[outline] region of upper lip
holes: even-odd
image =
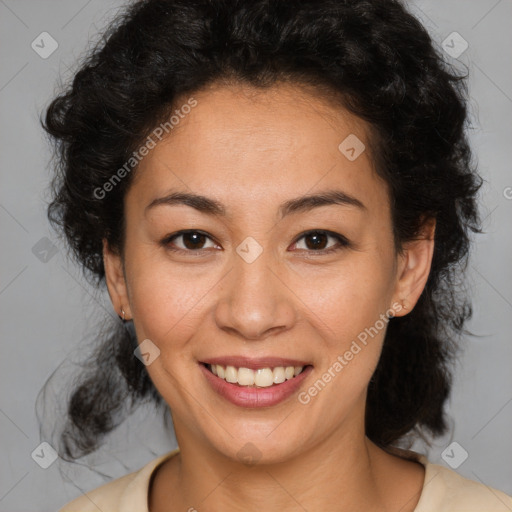
[[[214,357],[201,361],[206,364],[226,366],[232,366],[238,368],[242,367],[252,369],[254,370],[264,368],[286,367],[291,366],[297,367],[300,366],[304,367],[310,364],[310,363],[295,359],[268,356],[252,358],[241,356],[222,356],[220,357]]]

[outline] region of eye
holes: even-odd
[[[172,251],[185,253],[200,252],[209,248],[215,248],[216,246],[211,237],[201,231],[195,230],[184,230],[168,236],[160,242],[165,248]],[[342,235],[332,232],[324,230],[314,230],[303,233],[293,245],[298,246],[298,241],[304,239],[306,248],[294,247],[302,250],[323,254],[330,253],[341,249],[350,246],[350,242]],[[338,243],[326,249],[325,245],[330,238]],[[205,247],[205,243],[210,240],[213,246]],[[177,245],[176,241],[181,239],[181,243]]]
[[[309,252],[316,252],[322,254],[330,253],[348,247],[351,243],[342,235],[324,230],[314,230],[303,233],[295,244],[296,246],[299,240],[305,239],[305,249]],[[338,243],[333,246],[325,248],[325,245],[329,238],[334,239]],[[301,249],[303,248],[297,247]]]
[[[201,231],[193,230],[184,230],[169,236],[162,240],[162,244],[169,250],[180,252],[199,252],[209,247],[204,247],[204,245],[206,240],[213,240],[207,235]],[[173,247],[174,242],[182,238],[182,246]]]

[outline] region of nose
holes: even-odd
[[[221,295],[218,301],[215,313],[217,325],[222,329],[244,340],[258,341],[291,328],[296,319],[296,310],[293,299],[293,293],[279,274],[276,262],[272,255],[270,250],[264,250],[254,261],[250,262],[235,252],[233,256],[233,267],[223,282]]]

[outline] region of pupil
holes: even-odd
[[[188,249],[192,249],[196,248],[201,245],[201,242],[205,243],[204,242],[205,235],[204,235],[197,233],[189,233],[184,235],[183,240],[184,240],[184,244]],[[195,241],[191,244],[187,243],[187,241],[192,239]]]
[[[322,245],[322,241],[325,242],[326,236],[325,234],[321,233],[314,233],[316,234],[311,234],[306,237],[306,241],[312,239],[317,240],[312,244],[306,243],[309,249],[317,249]]]

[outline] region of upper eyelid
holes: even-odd
[[[329,237],[334,238],[338,244],[348,245],[349,243],[348,239],[344,235],[327,230],[317,229],[308,230],[299,234],[296,238],[292,245],[296,244],[307,235],[315,233],[319,233],[324,234]],[[317,251],[308,251],[311,252],[320,252],[325,251],[330,249],[325,249]]]

